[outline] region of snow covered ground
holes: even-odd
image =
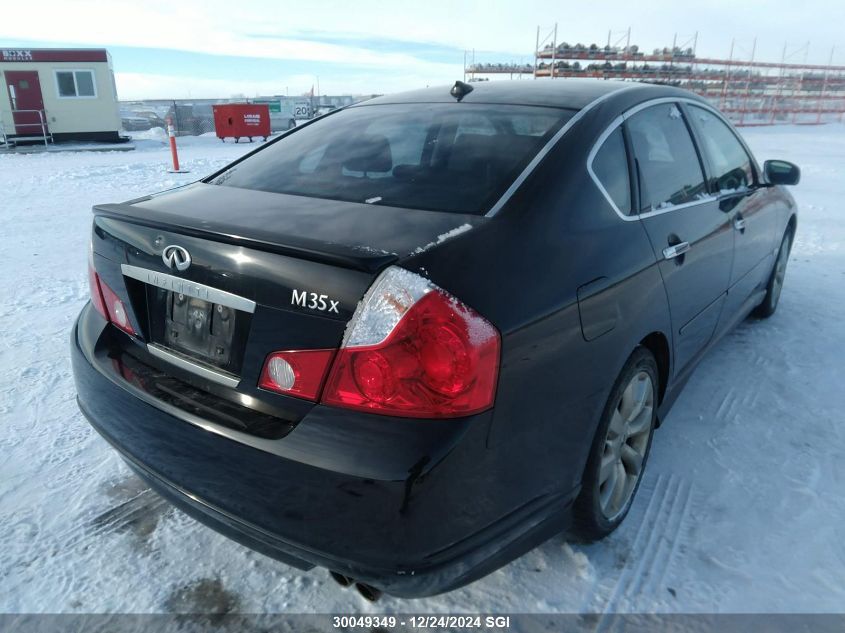
[[[184,516],[147,491],[77,411],[68,356],[68,336],[74,318],[87,299],[86,254],[92,203],[127,199],[189,181],[214,170],[253,147],[204,138],[180,140],[181,159],[190,174],[167,174],[168,150],[159,139],[138,140],[136,152],[0,155],[0,259],[4,272],[0,282],[0,612],[93,612],[230,611],[255,612],[643,612],[840,612],[845,610],[845,370],[845,126],[757,128],[743,132],[761,159],[779,157],[800,164],[804,178],[795,192],[800,208],[799,229],[778,313],[767,322],[745,322],[705,358],[664,426],[656,434],[646,478],[624,527],[604,542],[584,547],[557,537],[489,577],[451,594],[418,601],[387,599],[372,605],[351,591],[342,591],[322,569],[305,574],[245,549]]]

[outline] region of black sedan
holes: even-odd
[[[480,578],[565,529],[588,541],[608,535],[624,520],[641,479],[654,433],[707,348],[750,313],[766,318],[776,310],[796,225],[796,203],[780,185],[797,184],[799,169],[785,161],[768,161],[761,169],[734,128],[708,102],[680,89],[629,83],[565,80],[463,84],[378,98],[310,121],[193,185],[121,203],[95,206],[90,261],[91,296],[72,332],[72,355],[80,409],[144,480],[180,508],[235,540],[301,569],[323,566],[342,584],[354,583],[370,599],[382,592],[411,597],[445,592]]]

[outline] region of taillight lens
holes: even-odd
[[[135,332],[129,320],[128,313],[124,304],[120,298],[113,292],[109,286],[102,281],[97,275],[109,321],[125,332],[131,335],[135,335]]]
[[[359,306],[349,326],[326,383],[322,401],[327,404],[387,415],[433,418],[461,417],[482,411],[493,405],[499,366],[500,334],[489,322],[455,298],[425,279],[401,268],[391,267],[378,278]]]
[[[274,352],[267,357],[259,381],[259,387],[285,394],[316,401],[320,392],[331,362],[336,350],[298,350]]]
[[[106,312],[105,306],[100,286],[100,280],[91,263],[89,263],[88,271],[89,273],[89,284],[92,304],[97,311],[108,321],[108,316]]]
[[[132,326],[125,305],[121,300],[98,275],[93,266],[93,258],[89,258],[89,281],[92,305],[104,318],[128,334],[136,335]]]

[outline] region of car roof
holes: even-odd
[[[551,107],[580,110],[597,99],[614,92],[636,91],[641,99],[678,96],[694,96],[687,91],[667,86],[615,80],[581,79],[567,79],[549,80],[502,80],[471,83],[473,90],[462,98],[463,103],[494,104],[504,104]],[[357,105],[456,102],[450,93],[451,85],[446,85],[386,95],[362,102]]]

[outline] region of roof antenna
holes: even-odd
[[[450,94],[459,102],[468,94],[473,90],[472,86],[464,82],[460,81],[456,81],[454,85],[450,90]]]

